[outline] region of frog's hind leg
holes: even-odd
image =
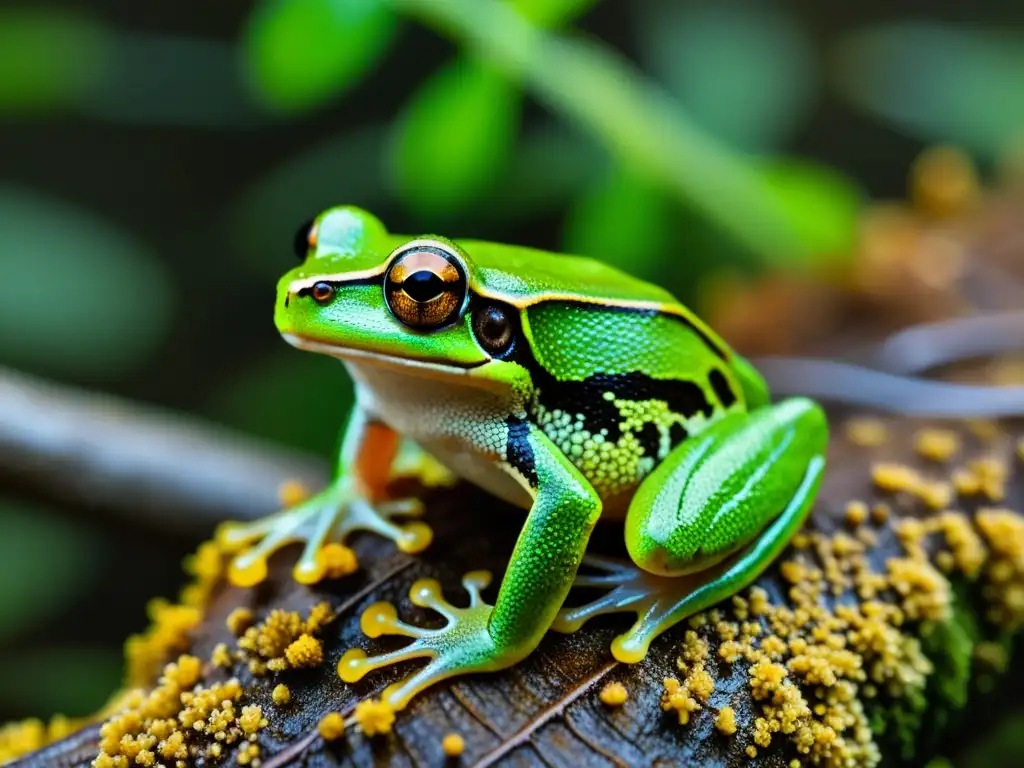
[[[588,556],[583,563],[599,572],[578,576],[576,586],[609,589],[604,595],[585,605],[563,609],[553,628],[563,632],[574,632],[590,619],[603,614],[627,612],[638,616],[632,627],[612,642],[614,658],[629,663],[642,661],[653,639],[680,621],[732,595],[751,584],[782,551],[808,515],[822,477],[827,430],[821,409],[808,401],[794,400],[723,420],[695,439],[681,445],[645,482],[634,499],[627,520],[627,543],[637,566]]]

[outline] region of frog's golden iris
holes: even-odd
[[[425,330],[435,329],[453,322],[459,315],[465,304],[468,288],[465,272],[455,255],[438,244],[416,244],[396,254],[385,278],[385,296],[390,311],[402,323],[413,328]]]

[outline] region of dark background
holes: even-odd
[[[701,2],[658,0],[578,2],[582,15],[564,24],[626,58],[680,104],[692,126],[717,140],[740,166],[757,170],[767,163],[798,183],[779,192],[811,222],[804,259],[768,258],[737,242],[721,224],[678,193],[651,182],[623,156],[510,81],[490,74],[475,88],[470,56],[428,27],[381,12],[371,0],[285,0],[263,3],[99,0],[91,3],[34,2],[0,6],[0,363],[45,377],[198,415],[320,455],[330,453],[350,395],[341,366],[285,347],[271,323],[274,282],[292,264],[291,233],[300,222],[332,203],[356,203],[372,209],[393,231],[440,232],[592,253],[664,284],[699,309],[707,302],[707,288],[722,274],[756,276],[772,270],[813,271],[856,254],[856,219],[863,203],[905,197],[908,170],[923,148],[939,143],[956,144],[992,180],[1011,162],[1024,130],[1024,12],[1018,2]],[[121,640],[144,626],[146,599],[176,592],[180,558],[198,543],[191,536],[170,537],[0,496],[0,718],[90,712],[119,681]],[[377,20],[336,34],[289,18],[282,5],[292,2],[357,6]],[[361,67],[311,86],[337,54],[371,48]],[[437,86],[434,74],[455,62],[463,75]],[[693,174],[684,185],[696,191],[716,181]]]

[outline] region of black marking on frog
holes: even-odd
[[[536,468],[536,462],[533,448],[529,441],[531,426],[528,421],[509,416],[506,420],[508,431],[506,449],[507,462],[524,477],[532,488],[538,488],[538,478]]]
[[[639,432],[635,433],[637,439],[640,444],[644,456],[658,459],[661,445],[661,431],[655,423],[651,422],[645,422]]]
[[[535,390],[535,402],[531,416],[537,417],[537,406],[549,413],[556,410],[575,416],[581,415],[585,429],[592,434],[603,434],[607,440],[615,442],[622,436],[622,416],[613,399],[641,402],[651,400],[664,401],[669,409],[688,420],[700,413],[709,418],[714,411],[702,388],[694,382],[676,379],[656,379],[639,372],[619,374],[596,374],[583,380],[558,380],[541,366],[534,364],[531,368]],[[637,436],[647,455],[657,457],[660,445],[660,434],[656,426],[652,424],[642,429]],[[671,445],[677,444],[688,437],[685,429],[680,425],[670,431]],[[606,393],[612,393],[612,400],[606,399]]]
[[[728,380],[719,368],[714,368],[709,375],[709,381],[717,397],[723,408],[728,408],[737,401],[737,397]]]

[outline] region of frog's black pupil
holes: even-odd
[[[406,294],[416,302],[425,303],[439,296],[444,291],[444,284],[441,278],[431,271],[427,270],[420,270],[410,275],[403,281],[402,286]]]
[[[500,308],[492,307],[487,309],[481,319],[479,328],[482,336],[488,340],[497,341],[502,339],[508,331],[508,320],[504,312]]]
[[[303,223],[296,231],[294,235],[293,248],[295,255],[300,261],[304,261],[310,248],[309,241],[309,235],[315,221],[311,219]]]

